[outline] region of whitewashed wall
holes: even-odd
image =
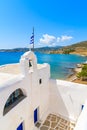
[[[67,118],[71,118],[70,119],[75,121],[76,120],[77,120],[81,112],[81,106],[84,104],[87,99],[87,85],[77,84],[79,83],[74,83],[66,81],[58,80],[50,80],[50,111],[54,113],[57,113]]]
[[[81,113],[81,115],[80,115],[76,124],[76,126],[74,130],[87,130],[87,100],[84,106],[83,111]]]
[[[21,58],[20,64],[21,66],[22,74],[15,78],[16,79],[11,80],[8,82],[3,84],[3,86],[0,86],[0,130],[16,130],[20,123],[23,122],[24,124],[24,130],[32,130],[35,125],[34,124],[34,111],[38,106],[39,110],[39,113],[38,118],[41,119],[44,117],[44,113],[48,110],[49,104],[49,82],[50,72],[50,68],[48,64],[44,64],[42,65],[43,67],[39,69],[37,69],[37,61],[35,55],[31,52],[24,54]],[[26,95],[26,98],[9,111],[6,115],[3,116],[3,112],[4,106],[9,96],[18,88],[22,89]],[[33,67],[34,67],[32,71],[29,69],[29,64],[28,60],[31,59],[32,59],[33,63]],[[42,79],[42,84],[39,84],[39,79]]]
[[[25,78],[21,78],[23,79],[19,78],[21,79],[13,84],[11,83],[12,81],[9,82],[12,84],[7,84],[7,86],[4,86],[2,90],[1,92],[0,90],[0,104],[1,102],[0,107],[0,129],[6,130],[13,129],[11,130],[16,130],[20,123],[24,121],[25,125],[25,129],[27,127],[26,120],[28,119],[28,115],[30,114],[27,114],[28,110],[27,112],[27,108],[29,108],[28,98],[29,92],[29,91],[26,84],[25,83],[26,79],[25,81]],[[18,104],[13,108],[6,114],[3,116],[3,112],[5,104],[9,96],[17,89],[19,88],[24,90],[27,97]]]

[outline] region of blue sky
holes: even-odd
[[[0,0],[0,49],[5,48],[27,47],[28,47],[30,42],[30,37],[32,33],[32,29],[33,25],[35,29],[35,47],[48,46],[54,46],[58,45],[61,46],[72,44],[80,41],[84,41],[87,40],[87,0]]]

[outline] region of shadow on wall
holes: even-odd
[[[66,89],[69,90],[67,88],[64,90],[62,86],[58,85],[57,80],[50,80],[50,108],[52,113],[54,113],[59,114],[67,119],[76,120],[75,117],[75,115],[74,110],[75,112],[74,108],[75,110],[74,106],[73,101],[71,97],[68,92],[68,91],[66,93]]]

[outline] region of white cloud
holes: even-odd
[[[71,36],[63,35],[61,37],[57,37],[57,42],[62,42],[70,40],[74,37]]]
[[[58,45],[58,44],[66,41],[66,42],[72,39],[73,37],[72,36],[64,35],[63,35],[59,37],[52,36],[52,35],[45,34],[41,37],[43,38],[40,38],[39,42],[40,46],[42,44],[49,46],[54,46]]]
[[[59,37],[57,37],[57,42],[60,42],[61,40],[61,38]]]
[[[49,45],[55,42],[56,42],[56,37],[51,35],[46,34],[45,33],[41,39],[40,37],[40,43],[46,44]]]
[[[66,36],[61,36],[61,41],[71,40],[73,37],[72,36],[68,36],[64,35]]]

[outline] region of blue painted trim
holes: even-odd
[[[83,110],[84,106],[83,104],[81,107],[81,110]]]
[[[17,130],[23,130],[23,123],[22,123],[18,126]]]
[[[34,123],[36,123],[38,119],[37,120],[37,116],[38,110],[36,108],[34,111]]]

